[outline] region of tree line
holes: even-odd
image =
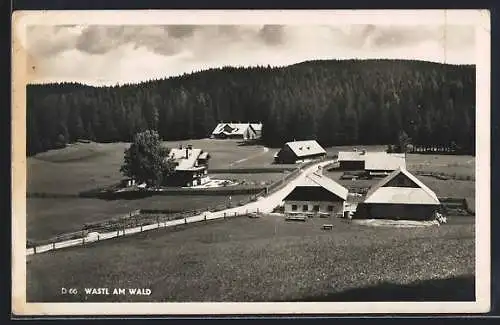
[[[279,68],[262,66],[249,68],[222,67],[166,79],[146,81],[140,84],[129,84],[106,87],[95,87],[73,83],[27,85],[27,149],[29,155],[64,146],[79,139],[86,139],[99,142],[131,141],[136,133],[149,129],[157,130],[162,140],[178,140],[208,137],[218,122],[263,122],[262,140],[265,145],[276,147],[295,139],[317,139],[323,146],[385,144],[396,143],[401,132],[408,134],[414,144],[448,146],[452,143],[464,152],[475,153],[475,67],[470,65],[457,66],[419,61],[397,60],[326,60],[306,62]]]

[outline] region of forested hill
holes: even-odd
[[[384,60],[351,60],[343,61],[329,60],[325,61],[311,61],[280,68],[263,67],[214,69],[162,80],[151,81],[140,84],[109,87],[94,87],[71,83],[43,85],[29,85],[27,89],[27,116],[28,150],[30,154],[61,146],[80,138],[101,142],[130,141],[136,131],[148,128],[157,129],[164,140],[172,140],[207,137],[219,121],[263,121],[263,143],[276,147],[289,140],[316,138],[323,146],[349,144],[381,144],[394,143],[400,130],[405,130],[416,144],[434,144],[449,145],[452,141],[462,148],[474,152],[475,102],[475,67],[447,65],[418,61]]]

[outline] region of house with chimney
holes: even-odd
[[[165,185],[170,186],[190,187],[205,184],[208,180],[208,162],[210,158],[209,153],[204,151],[201,149],[193,148],[190,144],[184,147],[181,145],[177,148],[172,148],[169,153],[167,159],[172,159],[175,164],[174,172],[165,178]]]
[[[260,139],[262,130],[262,123],[242,123],[222,122],[217,125],[211,134],[211,138],[216,139],[237,139],[247,141]]]

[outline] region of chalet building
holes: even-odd
[[[338,160],[340,169],[345,170],[365,170],[365,159],[366,151],[340,151],[338,154]]]
[[[406,159],[404,153],[395,153],[375,152],[365,154],[365,171],[371,176],[381,176],[385,177],[394,171],[400,168],[406,168]]]
[[[287,142],[281,150],[275,154],[274,159],[275,163],[290,164],[300,162],[305,160],[322,158],[326,156],[326,151],[314,140],[309,140],[305,141],[299,141]]]
[[[403,167],[396,170],[380,181],[369,190],[363,203],[358,204],[356,212],[352,218],[406,220],[428,220],[433,219],[440,206],[440,202],[436,194],[418,179]]]
[[[193,148],[189,145],[185,147],[172,148],[168,157],[174,160],[176,165],[174,172],[165,179],[165,184],[169,186],[180,186],[187,187],[201,185],[208,181],[207,172],[208,174],[208,163],[210,155],[202,150]]]
[[[216,139],[230,139],[251,140],[255,140],[260,139],[262,130],[262,123],[219,123],[215,128],[211,134],[211,138]]]
[[[308,174],[301,183],[300,183],[284,198],[284,210],[286,214],[300,214],[313,215],[320,214],[342,216],[345,210],[345,204],[348,194],[348,190],[330,178],[324,175],[319,171]]]

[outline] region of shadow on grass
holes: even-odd
[[[475,279],[473,275],[444,279],[428,280],[406,285],[401,285],[385,282],[375,286],[353,289],[342,292],[335,293],[319,296],[307,297],[303,299],[292,300],[296,302],[300,301],[304,302],[321,301],[365,302],[368,301],[475,301]]]

